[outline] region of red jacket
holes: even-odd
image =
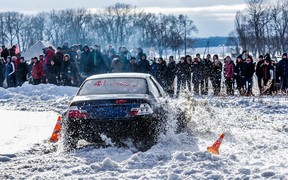
[[[233,61],[231,60],[230,62],[226,62],[224,66],[224,75],[225,79],[230,80],[234,78],[234,71],[235,65]]]
[[[32,75],[33,79],[39,79],[43,77],[44,75],[44,70],[42,65],[40,61],[36,61],[36,64],[35,62],[32,68]]]
[[[52,50],[47,50],[47,52],[45,58],[45,63],[47,64],[51,64],[51,61],[54,55],[54,51]]]

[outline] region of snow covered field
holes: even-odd
[[[179,106],[186,112],[190,119],[188,132],[177,134],[173,133],[173,118],[167,120],[171,126],[166,135],[161,135],[158,143],[146,152],[137,152],[133,149],[116,147],[98,148],[91,146],[81,148],[69,153],[62,150],[61,142],[54,144],[48,142],[59,114],[64,110],[68,101],[76,92],[77,88],[69,87],[59,87],[52,85],[43,85],[34,86],[25,83],[22,87],[7,89],[0,88],[0,113],[1,117],[0,136],[0,179],[150,179],[237,179],[288,179],[288,121],[287,117],[288,109],[288,98],[283,96],[271,97],[202,97],[188,98],[184,96],[179,99],[171,100],[171,105]],[[225,137],[220,148],[220,155],[213,155],[206,151],[207,146],[211,146],[223,131],[225,133]]]

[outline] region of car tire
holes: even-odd
[[[77,148],[78,138],[79,134],[78,136],[78,130],[76,126],[71,123],[66,123],[64,126],[64,131],[63,140],[64,150],[68,150],[66,151],[72,150]]]

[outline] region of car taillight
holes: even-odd
[[[123,104],[127,103],[127,100],[116,100],[116,104]]]
[[[84,119],[88,118],[88,113],[84,110],[79,110],[77,106],[72,106],[69,108],[68,117],[69,118],[80,119]]]
[[[150,105],[146,103],[145,104],[141,104],[139,108],[132,108],[129,113],[130,116],[145,115],[152,114],[153,112],[153,111]]]

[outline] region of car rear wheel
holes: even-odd
[[[79,135],[77,127],[72,123],[67,123],[65,124],[64,125],[64,131],[63,140],[64,150],[69,150],[67,151],[77,148],[77,144],[79,139]]]

